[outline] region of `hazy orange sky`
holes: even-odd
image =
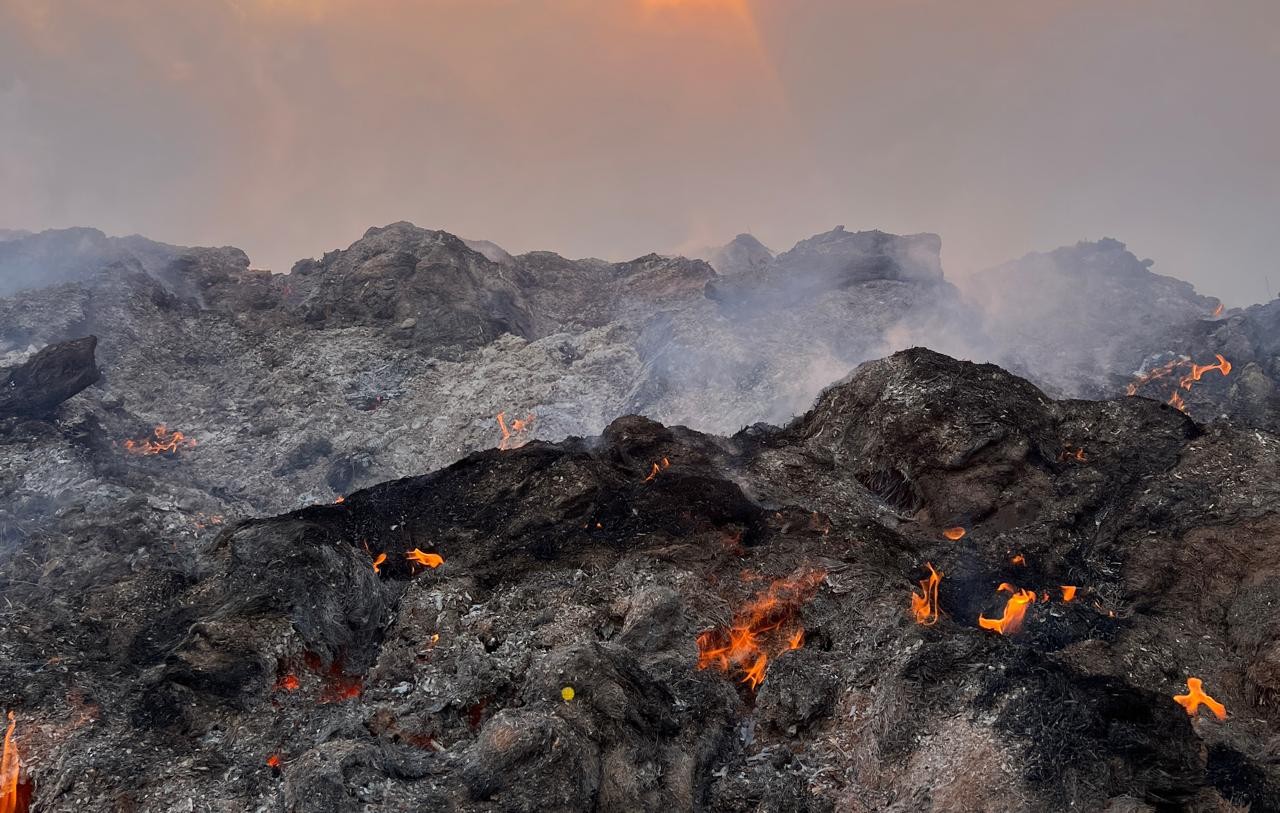
[[[720,243],[747,229],[777,249],[832,225],[942,234],[945,268],[953,275],[1080,239],[1115,236],[1168,272],[1236,305],[1259,300],[1280,286],[1280,4],[1272,0],[1087,2],[852,0],[0,0],[0,228],[88,225],[180,244],[239,244],[259,266],[285,270],[295,260],[349,244],[369,226],[403,219],[521,250],[541,249],[618,259]]]

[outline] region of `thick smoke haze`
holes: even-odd
[[[1112,234],[1171,274],[1235,305],[1265,299],[1280,285],[1276,223],[1280,215],[1280,108],[1273,100],[1280,69],[1280,6],[1272,2],[881,2],[761,0],[276,0],[61,2],[0,0],[0,227],[32,229],[84,225],[181,244],[239,244],[259,266],[285,270],[297,259],[350,243],[369,226],[403,219],[498,243],[512,251],[550,249],[572,256],[624,258],[652,251],[692,251],[749,230],[777,250],[831,225],[942,234],[944,267],[952,277],[1033,251]]]

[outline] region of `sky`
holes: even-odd
[[[650,252],[693,251],[750,231],[776,250],[831,227],[941,234],[944,268],[952,278],[1038,250],[1111,235],[1167,273],[1237,306],[1267,299],[1280,289],[1280,8],[1275,0],[983,0],[0,0],[0,228],[32,229],[86,225],[185,245],[240,245],[258,267],[286,270],[297,260],[349,245],[370,226],[401,220],[496,242],[514,253],[544,248],[572,257],[629,258]]]

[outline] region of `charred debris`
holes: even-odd
[[[752,427],[726,439],[630,416],[613,421],[600,437],[477,452],[439,471],[358,490],[340,501],[223,525],[204,544],[113,572],[111,580],[64,578],[109,556],[114,541],[88,524],[74,533],[85,563],[47,561],[29,584],[10,580],[1,689],[19,719],[19,744],[42,809],[180,809],[186,799],[210,809],[715,810],[1277,809],[1276,711],[1280,625],[1276,625],[1277,439],[1263,432],[1204,426],[1154,400],[1056,401],[1006,371],[915,348],[863,366],[785,428]],[[165,548],[164,535],[132,544]]]
[[[1025,259],[992,275],[1081,273],[1085,294],[1119,274],[1131,290],[1162,290],[1143,337],[1094,329],[1095,346],[1064,343],[1054,355],[997,307],[984,311],[941,277],[936,238],[834,230],[776,256],[750,239],[706,262],[651,255],[626,264],[522,255],[397,223],[283,276],[254,271],[239,251],[110,244],[110,264],[92,271],[81,250],[59,284],[0,301],[0,708],[12,711],[0,760],[0,810],[688,810],[735,811],[1280,810],[1280,756],[1275,699],[1280,687],[1279,441],[1274,430],[1275,304],[1235,312],[1153,274],[1119,243],[1102,241]],[[929,340],[939,325],[1025,375],[919,348],[884,352],[903,337]],[[1016,357],[991,350],[999,332],[1021,336]],[[51,247],[6,250],[48,259]]]

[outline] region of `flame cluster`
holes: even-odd
[[[645,478],[645,482],[653,481],[658,475],[662,471],[670,467],[670,462],[667,457],[663,457],[660,462],[654,462],[649,473]]]
[[[1168,377],[1176,371],[1186,369],[1185,373],[1179,377],[1177,386],[1168,398],[1167,403],[1182,411],[1185,411],[1185,400],[1180,390],[1190,391],[1195,383],[1199,382],[1204,374],[1211,371],[1217,371],[1223,376],[1229,375],[1232,369],[1231,363],[1220,354],[1215,354],[1217,360],[1215,364],[1199,365],[1188,359],[1175,359],[1138,377],[1126,387],[1126,394],[1130,396],[1136,395],[1139,388],[1150,382]]]
[[[193,438],[188,438],[180,431],[168,431],[166,424],[159,424],[154,429],[151,437],[140,440],[129,439],[124,442],[123,446],[127,454],[146,456],[165,454],[176,454],[179,450],[195,448],[198,442]]]
[[[978,627],[991,630],[1003,635],[1013,635],[1022,627],[1029,605],[1038,601],[1034,590],[1020,589],[1008,583],[1001,583],[996,590],[1010,594],[1000,618],[990,618],[980,615],[978,619]],[[925,562],[929,575],[920,581],[920,592],[912,591],[910,601],[910,609],[915,622],[923,626],[931,626],[938,622],[939,606],[938,593],[943,574],[935,569],[931,562]],[[1063,603],[1069,603],[1075,599],[1079,588],[1073,585],[1061,585]],[[1010,559],[1013,564],[1025,566],[1025,557],[1020,553]],[[1051,599],[1047,591],[1041,594],[1039,600],[1046,603]]]
[[[503,451],[521,446],[528,442],[527,434],[534,421],[534,416],[531,412],[522,419],[514,418],[509,425],[506,419],[505,412],[498,412],[496,418],[501,434],[499,449]]]
[[[741,675],[740,680],[754,690],[763,682],[769,659],[789,650],[802,648],[805,640],[804,629],[797,620],[801,607],[813,597],[826,576],[826,570],[808,569],[775,581],[736,612],[732,625],[702,632],[697,639],[699,654],[698,666],[700,670],[714,668],[727,673],[733,671]]]

